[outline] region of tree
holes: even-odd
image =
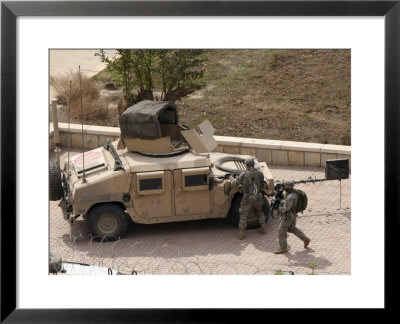
[[[161,76],[162,82],[162,91],[161,100],[169,100],[174,101],[185,95],[196,90],[200,87],[199,80],[204,76],[204,70],[203,63],[205,59],[201,57],[204,51],[196,49],[192,49],[188,50],[158,50],[158,70]]]
[[[135,100],[133,92],[134,81],[133,68],[132,60],[130,50],[119,49],[114,57],[111,58],[106,56],[104,50],[100,50],[99,53],[95,53],[95,55],[100,57],[101,61],[108,64],[107,69],[111,73],[113,81],[122,87],[125,97],[126,101],[129,103],[134,102]]]
[[[130,50],[130,56],[132,60],[132,65],[135,77],[136,77],[136,84],[139,88],[138,96],[136,101],[146,100],[153,100],[153,79],[152,81],[153,66],[155,59],[153,50],[140,50]]]
[[[203,58],[204,51],[196,49],[180,50],[161,50],[141,49],[129,50],[118,49],[116,55],[111,58],[106,56],[104,50],[99,50],[101,52],[94,54],[100,57],[101,61],[108,63],[107,70],[111,73],[113,81],[123,89],[128,105],[143,100],[154,100],[153,91],[157,82],[161,88],[161,100],[175,101],[181,97],[200,88],[201,79],[204,73]],[[134,87],[138,87],[137,95],[133,93]]]

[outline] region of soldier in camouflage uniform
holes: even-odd
[[[240,185],[242,190],[243,196],[239,211],[240,215],[239,228],[239,238],[241,241],[244,237],[244,233],[247,226],[247,216],[250,210],[254,208],[260,224],[259,233],[266,234],[265,220],[265,216],[262,210],[263,199],[262,192],[266,188],[266,184],[263,173],[261,171],[254,168],[254,159],[250,158],[245,160],[245,164],[247,169],[245,172],[241,173],[238,179],[232,179],[232,185]]]
[[[294,185],[294,181],[290,180],[283,181],[284,190],[287,192],[284,198],[281,202],[278,208],[281,218],[279,229],[279,242],[280,248],[273,253],[277,254],[284,253],[288,251],[287,244],[287,232],[292,233],[304,242],[304,249],[308,246],[311,240],[305,236],[305,235],[301,230],[296,227],[296,222],[297,214],[295,211],[295,207],[298,202],[298,197],[297,193],[293,191]]]

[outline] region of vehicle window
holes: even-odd
[[[207,174],[199,174],[197,175],[191,175],[185,176],[185,187],[202,186],[207,185]]]
[[[139,189],[140,191],[155,190],[162,189],[162,178],[151,178],[147,179],[140,179],[139,182]]]

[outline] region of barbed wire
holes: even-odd
[[[208,260],[207,256],[202,256],[194,255],[186,257],[180,256],[182,251],[179,247],[172,247],[165,244],[161,244],[154,246],[149,242],[136,242],[130,245],[126,252],[119,253],[119,245],[121,245],[123,240],[119,239],[113,242],[106,242],[104,238],[99,241],[95,241],[93,237],[86,241],[79,237],[74,236],[70,244],[65,244],[64,240],[54,239],[50,242],[50,247],[53,252],[62,256],[63,261],[74,262],[85,264],[95,267],[103,267],[107,269],[112,269],[113,274],[120,273],[128,275],[216,275],[220,274],[231,275],[263,275],[267,274],[271,275],[275,273],[276,267],[266,264],[255,264],[250,262],[234,261],[230,260],[226,262],[223,257],[218,260]],[[300,265],[306,271],[306,265],[289,259],[288,262],[287,270],[298,270]],[[74,272],[78,274],[88,274],[87,271],[83,271],[79,266],[75,266]],[[145,256],[140,255],[144,244],[151,250],[146,249]],[[90,274],[94,275],[101,270],[94,269]],[[318,259],[324,261],[323,255],[319,255]],[[105,269],[102,274],[106,274]]]
[[[50,237],[50,250],[62,257],[63,261],[75,262],[89,265],[93,267],[104,267],[106,271],[111,268],[113,274],[118,272],[128,275],[237,275],[273,275],[279,266],[283,269],[307,274],[309,270],[306,263],[302,263],[297,259],[289,259],[281,264],[269,264],[267,260],[257,260],[253,262],[234,257],[226,257],[213,253],[205,253],[197,254],[187,246],[181,246],[177,243],[167,243],[152,239],[148,241],[143,237],[130,244],[128,239],[114,238],[114,241],[109,242],[103,237],[92,237],[87,234],[84,221],[76,222],[72,237],[67,239],[67,235],[54,235]],[[331,181],[303,184],[297,184],[296,187],[305,191],[308,197],[308,205],[303,214],[299,214],[299,222],[308,223],[316,230],[315,236],[321,230],[328,231],[332,224],[350,233],[351,215],[350,178],[341,181]],[[323,268],[318,268],[319,264],[329,266],[329,258],[324,256],[323,251],[316,256],[318,274],[330,273]],[[291,174],[282,167],[273,167],[274,176],[278,179],[290,179]],[[313,173],[318,177],[323,175],[323,169],[317,168]],[[336,274],[350,274],[344,270],[338,269]],[[278,222],[274,220],[272,225],[276,231]],[[77,265],[74,270],[86,273]],[[304,175],[310,174],[310,169],[304,169]],[[296,175],[302,177],[303,173],[296,170]],[[350,253],[350,246],[346,249],[345,253]],[[308,260],[315,256],[311,255],[304,260]],[[341,198],[339,197],[341,184]],[[339,199],[341,199],[341,206],[339,206]],[[100,270],[93,270],[93,274]],[[226,253],[232,254],[232,251]]]

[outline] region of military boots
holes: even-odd
[[[245,230],[246,229],[242,228],[240,229],[239,230],[239,235],[238,236],[239,240],[242,240],[244,237]]]
[[[288,252],[287,246],[286,248],[282,248],[278,249],[275,251],[274,252],[275,254],[279,254]]]
[[[266,226],[265,224],[261,224],[259,230],[258,228],[258,233],[262,234],[266,234],[267,233],[266,230]]]
[[[306,237],[303,242],[304,242],[304,248],[308,248],[307,247],[309,244],[311,240],[311,239]]]

